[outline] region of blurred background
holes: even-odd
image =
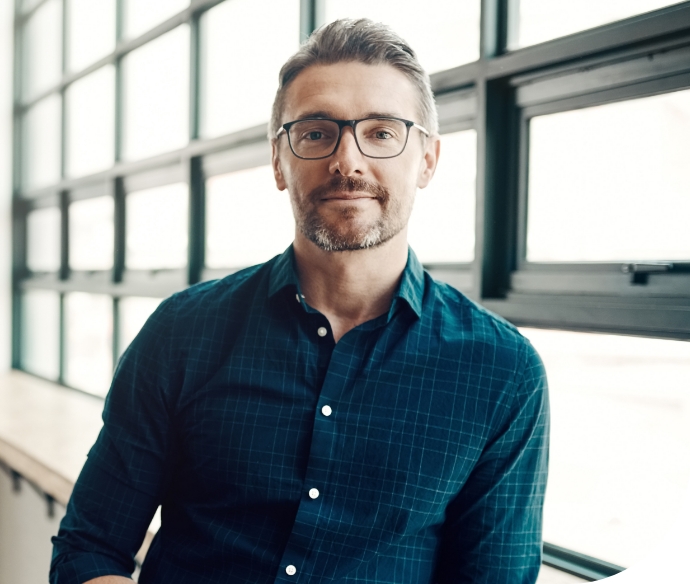
[[[280,67],[314,28],[340,17],[366,17],[387,23],[412,45],[431,77],[439,108],[442,155],[433,184],[418,193],[410,226],[410,244],[430,272],[519,326],[543,356],[550,382],[552,407],[551,469],[545,511],[545,563],[539,584],[591,581],[633,565],[669,532],[690,482],[690,13],[690,3],[655,0],[457,0],[15,0],[0,6],[0,357],[3,371],[11,369],[103,400],[118,359],[160,301],[177,290],[269,259],[289,246],[295,228],[287,194],[274,188],[266,130]],[[0,452],[0,558],[0,584],[27,582],[25,565],[47,574],[50,536],[64,510],[58,503],[51,516],[12,490],[18,476]],[[0,385],[9,387],[16,378],[2,377]]]

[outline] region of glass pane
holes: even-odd
[[[519,0],[518,35],[515,48],[535,44],[591,28],[678,3],[678,0],[605,0],[579,0],[575,2],[555,2],[551,0]]]
[[[549,379],[552,419],[549,479],[545,507],[544,540],[623,566],[629,566],[649,553],[673,525],[684,498],[690,479],[690,348],[688,342],[584,333],[522,329],[543,358]]]
[[[68,0],[67,8],[68,30],[67,36],[68,44],[67,53],[69,70],[78,71],[113,51],[116,43],[116,0]]]
[[[211,268],[242,267],[264,262],[283,251],[293,241],[295,228],[293,215],[288,193],[276,190],[272,168],[268,165],[212,177],[206,182],[206,220],[207,224],[206,265]]]
[[[465,63],[479,59],[480,0],[465,0],[461,2],[449,2],[445,0],[425,0],[422,10],[419,0],[379,0],[375,2],[368,0],[325,0],[325,11],[326,23],[343,17],[354,18],[366,17],[379,22],[384,22],[405,39],[416,53],[423,67],[430,73],[450,68]]]
[[[21,2],[20,3],[23,11],[26,12],[28,11],[38,4],[41,0],[21,0]]]
[[[108,65],[72,84],[66,92],[67,150],[67,175],[72,176],[79,176],[96,172],[107,168],[113,164],[114,154],[115,71],[113,66]]]
[[[201,130],[203,136],[215,136],[268,121],[278,82],[278,72],[285,61],[299,48],[299,13],[300,3],[296,0],[265,0],[261,2],[254,0],[235,0],[220,4],[202,16],[202,90],[203,100]],[[270,42],[256,43],[256,38],[268,38]]]
[[[412,248],[423,263],[471,262],[474,257],[474,240],[476,177],[476,131],[469,130],[442,135],[441,140],[441,154],[435,175],[427,187],[417,192],[414,207],[409,224],[408,238]]]
[[[531,261],[609,261],[690,259],[690,237],[686,222],[690,214],[690,123],[690,91],[679,92],[533,118],[530,126],[529,198],[527,244],[527,259]]]
[[[155,310],[163,299],[161,298],[137,297],[129,297],[120,299],[119,304],[120,328],[119,335],[119,354],[121,355],[137,335],[149,317]]]
[[[112,298],[105,295],[74,292],[65,295],[66,359],[65,382],[70,386],[99,395],[105,395],[109,387],[113,371],[112,354]]]
[[[138,36],[177,13],[183,10],[189,6],[189,0],[124,0],[124,25],[125,35],[130,38]]]
[[[103,196],[74,202],[69,205],[69,241],[70,269],[75,270],[107,270],[112,268],[114,251],[114,202],[111,196]]]
[[[59,342],[60,300],[58,292],[43,290],[29,290],[23,294],[21,343],[21,368],[27,371],[52,380],[57,380],[59,373]]]
[[[44,187],[55,183],[60,179],[61,171],[60,149],[61,133],[61,104],[59,95],[51,95],[37,104],[28,111],[24,118],[23,137],[23,184],[24,191]]]
[[[123,61],[124,77],[124,158],[129,159],[138,159],[181,147],[188,142],[189,114],[189,29],[187,25],[183,25],[129,54]]]
[[[34,272],[57,272],[60,267],[61,245],[61,217],[60,210],[56,207],[38,209],[30,212],[27,216],[27,267]]]
[[[49,0],[31,16],[24,30],[22,60],[23,58],[22,76],[23,98],[27,100],[56,85],[60,80],[62,73],[62,0]]]
[[[160,269],[184,267],[187,263],[188,223],[188,187],[183,182],[136,192],[128,195],[126,201],[126,266],[130,269]]]

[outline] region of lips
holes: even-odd
[[[385,188],[362,179],[350,177],[334,176],[329,182],[314,189],[309,193],[309,201],[338,200],[375,199],[384,204],[389,200],[390,196],[389,192]]]

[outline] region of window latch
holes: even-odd
[[[673,263],[667,262],[642,262],[640,263],[630,263],[622,265],[622,272],[630,274],[630,283],[633,285],[646,285],[648,282],[649,274],[654,273],[661,273],[673,271]]]

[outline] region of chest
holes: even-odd
[[[248,331],[240,336],[209,379],[197,387],[178,417],[183,464],[204,485],[203,496],[222,496],[225,500],[271,504],[275,500],[298,499],[308,478],[316,477],[336,494],[366,498],[368,490],[396,506],[420,508],[452,497],[466,480],[483,448],[495,417],[495,405],[486,397],[487,383],[471,359],[462,359],[463,350],[427,341],[411,350],[409,337],[374,331],[347,335],[335,346],[309,338],[309,331]]]

